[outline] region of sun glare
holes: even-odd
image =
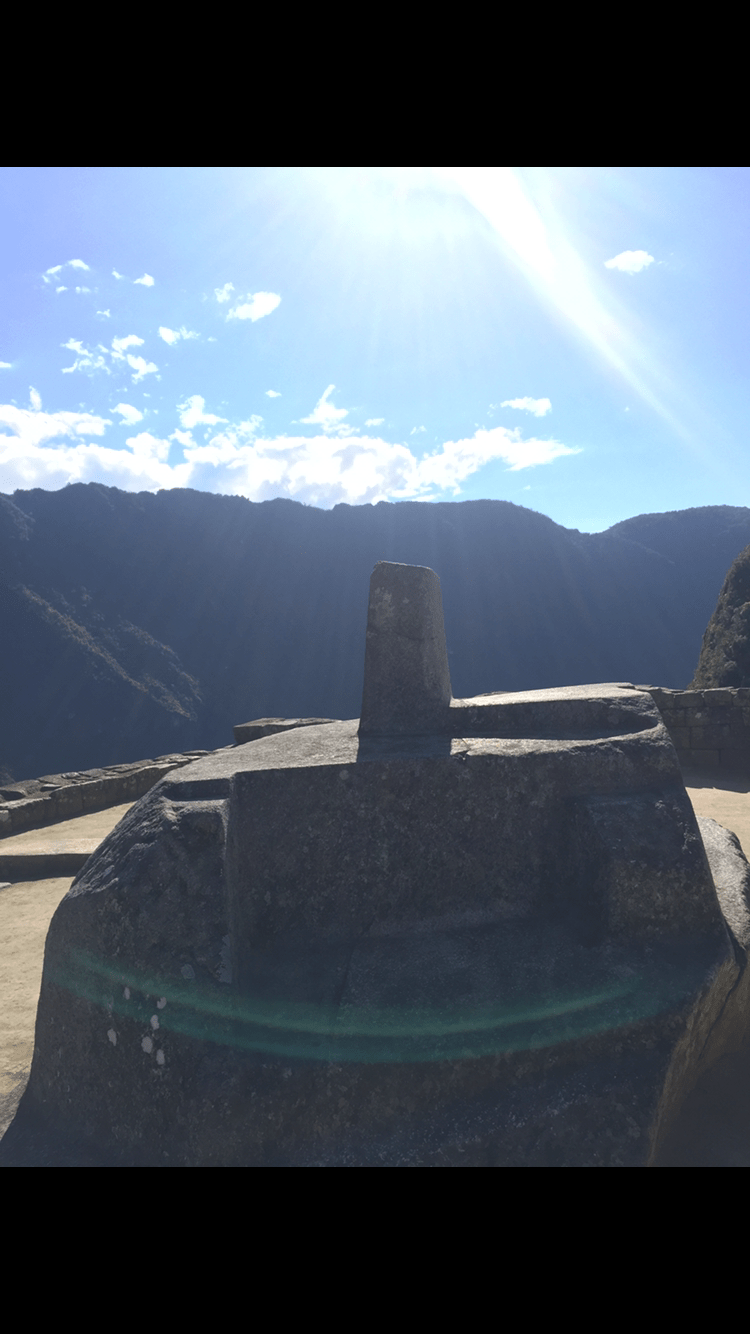
[[[592,271],[566,235],[561,218],[548,214],[544,219],[514,168],[506,167],[479,168],[447,167],[432,169],[434,179],[448,189],[458,189],[492,227],[507,254],[514,260],[540,297],[552,305],[651,408],[683,437],[689,433],[663,402],[662,395],[669,379],[658,367],[653,356],[649,357],[650,385],[639,366],[645,352],[629,328],[627,309],[611,291],[604,289],[600,276]]]

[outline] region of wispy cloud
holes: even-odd
[[[377,426],[382,425],[385,419],[382,417],[377,418],[371,418],[366,420],[365,425],[367,427]]]
[[[78,340],[71,338],[61,346],[77,354],[74,363],[70,366],[62,368],[63,373],[69,374],[78,371],[90,374],[103,371],[107,374],[111,373],[108,357],[110,355],[109,350],[100,344],[96,349],[88,349]]]
[[[501,407],[508,407],[519,410],[527,411],[538,417],[542,417],[551,411],[551,401],[547,398],[535,399],[531,397],[522,397],[511,400],[506,400],[501,403]]]
[[[158,373],[159,369],[157,365],[127,351],[131,347],[143,345],[144,340],[134,333],[123,337],[114,337],[110,349],[99,343],[94,350],[86,348],[79,340],[71,339],[61,346],[76,353],[76,359],[72,366],[62,368],[64,374],[79,371],[91,374],[101,371],[111,374],[111,363],[126,362],[133,372],[132,379],[134,383],[139,383],[147,374]]]
[[[81,259],[73,259],[63,263],[52,266],[46,270],[42,276],[45,283],[50,284],[61,273],[64,268],[72,268],[86,271],[90,271],[90,266]],[[59,292],[69,290],[64,286],[58,286],[55,290]],[[75,288],[79,292],[87,292],[91,289],[85,288]]]
[[[302,424],[321,426],[325,432],[339,431],[343,430],[343,419],[349,414],[347,409],[335,407],[329,400],[331,394],[336,387],[332,383],[327,388],[317,403],[311,414],[300,419]]]
[[[280,305],[281,298],[278,294],[261,291],[240,299],[239,303],[230,309],[226,318],[231,319],[250,320],[254,322],[272,313]]]
[[[410,435],[413,435],[426,432],[426,429],[424,425],[419,425],[421,426],[411,428]]]
[[[147,287],[151,287],[155,285],[155,281],[153,277],[146,272],[140,278],[133,280],[128,279],[127,275],[121,273],[113,268],[112,275],[116,280],[125,281],[131,281],[136,285],[142,285]]]
[[[196,339],[200,336],[197,332],[188,330],[184,325],[178,330],[174,330],[168,327],[160,326],[158,330],[159,335],[167,344],[172,345],[181,339],[185,340]]]
[[[113,408],[113,411],[121,415],[123,419],[123,423],[127,425],[132,425],[143,419],[143,413],[134,406],[124,403],[120,403]]]
[[[604,262],[605,268],[618,270],[632,275],[639,272],[654,262],[654,257],[644,250],[627,250]]]
[[[220,303],[228,302],[231,298],[231,293],[235,290],[234,286],[231,282],[227,282],[223,287],[214,289],[216,300]]]
[[[281,396],[280,392],[272,389],[268,389],[270,390],[265,391],[267,396],[271,398],[275,398]]]
[[[0,369],[8,369],[12,368],[12,363],[7,362],[3,361],[0,361]]]

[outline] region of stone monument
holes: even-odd
[[[643,1165],[654,1162],[686,1095],[714,1059],[744,1044],[746,1033],[747,864],[732,837],[709,822],[714,861],[722,867],[718,892],[671,742],[650,696],[622,683],[452,699],[438,576],[429,569],[379,562],[370,583],[362,718],[279,729],[170,773],[136,804],[87,864],[56,912],[48,936],[31,1077],[7,1144],[44,1143],[48,1161],[165,1165]]]

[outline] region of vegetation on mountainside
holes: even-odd
[[[750,545],[735,558],[719,595],[718,603],[705,632],[697,670],[691,684],[692,689],[714,688],[723,686],[750,687]]]

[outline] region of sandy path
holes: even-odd
[[[0,1137],[11,1121],[28,1078],[33,1048],[35,1019],[41,981],[45,938],[54,911],[72,883],[72,876],[16,884],[0,891],[0,1003],[2,1018],[0,1033]]]
[[[712,785],[713,781],[688,772],[685,776],[686,789],[697,815],[710,817],[736,834],[739,839],[746,857],[750,860],[750,785],[747,780],[739,780],[735,783],[726,782],[722,787]]]
[[[73,876],[58,877],[13,883],[0,890],[0,1138],[11,1121],[28,1078],[33,1049],[35,1020],[41,981],[45,939],[54,911],[72,883]],[[30,830],[0,840],[0,851],[52,855],[61,851],[82,851],[90,854],[124,816],[133,803],[124,804],[60,822],[42,829]]]

